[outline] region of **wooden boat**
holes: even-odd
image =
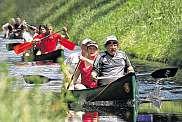
[[[130,73],[125,76],[117,79],[117,80],[110,83],[111,84],[106,85],[91,89],[75,90],[71,90],[73,96],[79,100],[81,100],[81,99],[88,102],[99,101],[123,101],[121,102],[135,101],[138,93],[137,88],[136,77],[134,73]],[[28,75],[24,76],[25,83],[31,83],[34,82],[29,79],[31,79],[32,75]],[[55,79],[45,78],[45,76],[37,76],[40,78],[44,81],[44,83]]]
[[[72,90],[73,95],[77,98],[80,99],[86,99],[84,100],[92,102],[95,101],[117,101],[117,100],[126,102],[131,101],[135,101],[136,97],[138,93],[137,89],[137,85],[135,75],[134,73],[130,73],[125,76],[118,79],[107,85],[102,86],[92,89],[76,90]]]
[[[88,102],[99,101],[117,101],[130,102],[134,102],[137,100],[138,94],[138,85],[136,80],[136,76],[143,76],[143,74],[138,74],[130,73],[126,75],[117,79],[117,80],[110,83],[111,84],[106,85],[91,89],[75,90],[73,90],[71,91],[73,95],[74,96],[79,100],[84,100]],[[163,69],[157,70],[151,73],[146,73],[149,74],[154,78],[159,78],[163,77],[164,78],[173,77],[176,73],[178,68],[167,68]],[[48,82],[52,79],[47,78],[46,81],[47,82]],[[25,80],[29,78],[25,78],[30,76],[26,76],[24,77]],[[30,81],[26,81],[27,83],[29,82],[30,84]],[[45,78],[43,76],[44,80],[45,82]],[[40,77],[42,77],[41,75]]]

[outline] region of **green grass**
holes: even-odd
[[[17,0],[16,2],[13,0],[9,0],[7,1],[3,0],[0,4],[0,10],[5,10],[0,13],[0,15],[4,17],[0,19],[1,24],[8,20],[11,17],[16,16],[20,16],[25,19],[30,23],[34,24],[38,24],[42,23],[49,24],[49,23],[55,26],[56,30],[58,30],[63,26],[67,26],[70,34],[71,40],[78,43],[85,38],[89,37],[93,39],[98,42],[101,50],[105,49],[103,45],[105,37],[109,35],[114,34],[119,38],[120,42],[120,48],[131,54],[135,57],[142,59],[152,60],[156,61],[167,62],[180,66],[181,66],[182,56],[182,51],[179,45],[182,44],[181,36],[182,20],[182,5],[180,0],[149,0],[151,1],[145,0],[101,0],[68,0],[55,0],[51,1],[47,0]]]
[[[74,99],[71,93],[70,93],[63,87],[60,93],[56,94],[52,94],[54,93],[48,91],[46,92],[41,92],[39,85],[34,85],[36,86],[32,89],[19,89],[13,90],[11,85],[13,84],[11,83],[16,81],[16,78],[11,78],[9,77],[7,67],[8,67],[6,63],[1,63],[0,66],[0,99],[1,99],[0,103],[1,107],[0,112],[0,121],[5,122],[19,121],[28,122],[34,122],[38,121],[42,122],[55,121],[64,121],[64,117],[66,116],[68,109],[67,105],[67,101],[73,101]],[[37,80],[37,83],[40,83],[37,78],[33,78]]]
[[[161,107],[162,108],[159,108],[155,106],[151,103],[146,103],[140,104],[139,109],[139,113],[167,113],[171,114],[169,113],[181,114],[182,112],[182,102],[180,101],[163,101]]]

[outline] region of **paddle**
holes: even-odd
[[[165,69],[161,69],[154,71],[156,72],[151,73],[151,76],[154,78],[158,78],[160,79],[156,80],[156,83],[153,91],[151,92],[150,93],[148,97],[147,96],[147,101],[146,101],[146,97],[144,100],[140,100],[141,103],[145,102],[152,102],[153,105],[159,108],[161,107],[162,101],[163,101],[161,97],[160,92],[161,89],[159,85],[159,81],[163,78],[166,78],[175,76],[176,72],[177,72],[178,68],[163,68]]]
[[[58,78],[49,78],[45,76],[39,75],[23,75],[23,77],[26,83],[34,84],[32,83],[38,84],[47,83],[51,81],[52,80],[62,80]]]
[[[81,59],[79,59],[79,60],[73,74],[69,83],[68,82],[68,86],[65,88],[68,90],[72,82],[76,72],[77,71],[81,61]]]
[[[155,72],[150,73],[136,74],[136,76],[143,76],[150,75],[154,78],[166,78],[175,76],[176,72],[177,72],[178,68],[162,68],[164,69],[160,69],[153,71]],[[98,80],[101,79],[118,78],[122,77],[120,76],[109,76],[107,77],[97,77]]]
[[[25,43],[17,45],[14,47],[14,51],[17,55],[22,53],[32,48],[33,46],[33,42],[25,42]],[[65,38],[62,38],[61,43],[60,41],[61,45],[62,45],[66,48],[70,50],[73,50],[74,49],[76,45],[72,42]],[[61,31],[58,31],[58,32],[51,34],[40,39],[40,41],[47,38],[52,35],[56,34],[57,33]]]
[[[150,75],[154,78],[166,78],[175,76],[176,72],[177,72],[178,68],[163,68],[165,69],[160,69],[153,71],[155,72],[150,73],[140,74],[136,74],[136,76],[139,76]],[[49,78],[45,76],[39,75],[26,75],[25,77],[25,75],[22,77],[29,79],[34,76],[37,77],[41,77],[39,78],[44,79],[45,82],[43,83],[48,82],[51,80],[58,80],[60,79]],[[76,67],[71,79],[71,82],[70,81],[67,87],[67,89],[68,89],[71,83],[76,72],[76,71],[78,68],[80,61],[79,62]],[[98,77],[98,79],[102,79],[115,78],[121,78],[118,76],[113,76],[111,77]]]

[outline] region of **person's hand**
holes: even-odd
[[[97,87],[97,83],[95,82],[91,82],[90,84],[90,88],[96,88]]]
[[[84,61],[86,59],[81,55],[80,54],[79,59]]]
[[[68,29],[66,27],[62,27],[62,31],[67,32],[68,32]]]
[[[40,39],[33,39],[33,43],[35,43],[40,42]]]
[[[97,77],[97,73],[93,71],[91,74],[91,78],[93,81],[97,81],[98,80]]]
[[[132,66],[130,66],[127,68],[128,72],[129,73],[134,73],[135,72]]]
[[[37,55],[41,55],[41,51],[39,51],[41,50],[37,51],[36,55],[39,56]]]
[[[24,19],[22,22],[23,25],[27,25],[27,23]]]
[[[87,61],[87,57],[86,59],[85,57],[81,55],[80,54],[79,59],[83,61]]]

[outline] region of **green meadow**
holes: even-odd
[[[182,41],[182,5],[180,0],[112,0],[50,0],[1,0],[0,5],[0,17],[1,15],[0,22],[1,25],[5,23],[12,17],[16,17],[18,16],[26,20],[29,24],[38,25],[43,23],[46,24],[52,24],[55,28],[57,30],[61,29],[61,27],[65,26],[68,28],[71,40],[79,44],[84,38],[89,37],[98,42],[101,50],[105,49],[104,48],[103,44],[104,42],[104,38],[109,35],[114,34],[117,36],[120,41],[120,48],[122,49],[132,56],[141,59],[146,59],[152,61],[158,61],[168,63],[172,65],[176,65],[181,67],[182,61],[182,47],[181,49]]]

